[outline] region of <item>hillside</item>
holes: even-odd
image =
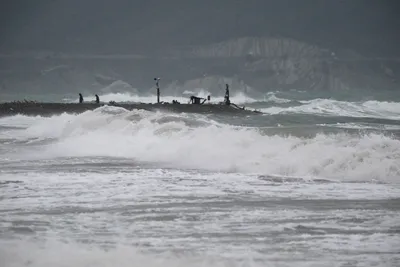
[[[146,92],[153,87],[153,80],[155,76],[161,77],[164,93],[177,93],[198,88],[204,88],[216,93],[222,91],[226,82],[232,84],[232,91],[265,92],[272,90],[288,90],[292,89],[313,90],[384,89],[396,89],[398,85],[400,65],[396,58],[388,59],[365,57],[353,51],[345,50],[335,51],[287,38],[245,37],[207,45],[186,46],[182,47],[177,46],[159,50],[151,55],[106,54],[73,54],[46,52],[15,53],[0,56],[0,65],[1,93],[17,92],[26,93],[45,92],[49,94],[74,94],[78,92],[100,92],[137,91]]]

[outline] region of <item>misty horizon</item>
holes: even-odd
[[[379,1],[357,0],[348,1],[334,0],[327,1],[311,0],[249,0],[191,1],[121,0],[117,1],[101,0],[72,1],[50,0],[27,1],[19,0],[5,0],[0,3],[0,21],[3,26],[0,30],[0,93],[23,92],[98,92],[103,90],[135,92],[135,88],[151,88],[154,76],[163,76],[163,85],[171,95],[200,87],[214,92],[221,90],[226,82],[232,83],[234,89],[244,92],[266,93],[272,88],[282,90],[342,90],[356,89],[397,90],[400,74],[400,56],[399,39],[400,19],[397,15],[400,6],[399,2],[392,0]],[[127,86],[119,88],[114,87],[116,81]]]

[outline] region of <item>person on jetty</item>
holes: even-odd
[[[229,91],[229,86],[230,85],[226,84],[226,90],[224,99],[224,103],[227,105],[230,105],[231,104],[230,100]]]
[[[95,101],[98,105],[100,101],[99,99],[99,96],[97,94],[95,95],[96,99]]]
[[[79,93],[79,103],[83,103],[84,101],[83,97],[81,93]]]

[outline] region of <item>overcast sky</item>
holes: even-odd
[[[59,51],[85,51],[121,53],[147,51],[173,45],[205,44],[242,36],[278,36],[289,37],[331,48],[346,48],[355,49],[364,53],[400,55],[400,29],[400,0],[232,0],[75,0],[2,0],[0,4],[0,50],[19,49],[49,49]]]

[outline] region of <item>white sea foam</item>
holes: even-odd
[[[287,103],[291,102],[291,100],[283,98],[277,97],[275,93],[273,92],[268,92],[264,98],[264,101],[269,102],[273,102],[281,104],[283,103]]]
[[[399,194],[400,162],[400,141],[394,137],[381,134],[319,134],[311,139],[277,135],[265,135],[254,128],[238,127],[216,122],[203,115],[177,114],[142,111],[128,111],[122,108],[105,106],[96,110],[76,115],[63,114],[46,118],[40,117],[15,116],[0,118],[0,209],[4,219],[0,223],[0,265],[6,267],[33,266],[283,266],[342,266],[351,264],[367,266],[398,266],[397,247],[399,247],[396,200]],[[362,103],[336,104],[337,114],[394,116],[398,114],[396,103],[370,101]],[[337,126],[356,128],[375,127],[376,125],[349,122]],[[350,181],[370,182],[372,180],[389,184],[335,183]],[[274,103],[286,103],[271,95],[264,100]],[[319,100],[303,101],[303,106]],[[332,108],[327,114],[335,114]]]
[[[289,266],[279,261],[285,261],[284,256],[291,257],[288,252],[283,251],[278,253],[274,252],[269,253],[267,257],[256,251],[245,250],[241,252],[239,260],[237,254],[223,255],[225,257],[197,255],[180,253],[166,252],[154,254],[143,253],[137,248],[127,245],[119,245],[113,248],[103,248],[99,246],[81,244],[74,242],[68,243],[55,240],[42,243],[26,241],[8,242],[0,245],[0,256],[4,267],[19,267],[23,266],[42,267],[68,267],[72,266],[81,267],[95,266],[104,267],[139,267],[143,266],[156,267],[188,267],[186,266],[199,267],[209,266],[216,267],[247,267],[270,266]],[[304,260],[294,256],[294,259],[290,262],[298,262],[297,266],[314,266],[315,261],[311,260],[304,264]],[[321,259],[319,263],[328,263],[330,259]],[[265,258],[262,260],[256,260],[261,257]],[[214,255],[219,252],[214,250]]]
[[[313,99],[315,100],[303,101],[299,101],[303,104],[299,106],[289,107],[272,107],[261,109],[262,112],[269,114],[310,114],[330,116],[366,117],[377,118],[400,120],[400,102],[383,102],[377,101],[355,102],[350,102],[327,99]]]
[[[364,123],[338,123],[334,124],[318,124],[318,126],[330,127],[337,128],[347,129],[366,130],[376,130],[395,131],[400,131],[400,125],[384,125],[380,124]]]
[[[212,263],[212,259],[208,260],[199,258],[179,258],[171,253],[157,256],[143,254],[136,248],[129,246],[121,245],[116,248],[106,249],[99,247],[93,247],[76,243],[70,244],[57,241],[50,241],[43,243],[34,243],[27,241],[21,241],[19,242],[10,242],[0,250],[0,255],[5,266],[3,267],[35,266],[39,267],[54,266],[128,266],[150,266],[154,267],[159,266],[204,266],[205,263]],[[222,261],[220,265],[217,261],[212,266],[225,266]]]
[[[51,145],[45,145],[18,156],[37,158],[100,156],[131,158],[140,162],[149,162],[177,168],[192,168],[217,171],[271,174],[275,174],[288,176],[319,177],[339,180],[397,182],[400,176],[400,140],[379,134],[352,135],[344,134],[319,134],[313,138],[306,139],[290,136],[267,136],[260,134],[257,130],[220,124],[200,115],[185,115],[158,113],[143,111],[127,111],[123,109],[111,107],[104,107],[93,111],[89,111],[79,115],[64,115],[40,119],[31,117],[31,125],[25,130],[13,130],[0,132],[0,135],[15,136],[20,140],[24,138],[57,138]],[[27,117],[14,117],[16,125],[20,119],[27,123]]]
[[[362,266],[397,266],[398,258],[394,256],[399,243],[397,236],[381,234],[365,235],[349,235],[345,238],[339,235],[326,235],[321,239],[321,233],[314,234],[317,238],[311,239],[310,234],[303,234],[300,238],[295,236],[290,241],[285,243],[285,247],[277,248],[284,238],[280,238],[276,246],[271,246],[270,250],[255,249],[257,243],[271,244],[269,238],[253,236],[252,244],[247,247],[228,244],[224,244],[225,251],[220,247],[204,247],[196,253],[164,251],[156,253],[150,253],[141,248],[126,244],[118,244],[114,246],[94,243],[85,244],[81,242],[67,241],[63,241],[53,238],[43,242],[38,241],[18,240],[0,243],[0,257],[4,267],[20,267],[25,266],[40,267],[95,266],[104,267],[119,266],[123,267],[127,266],[132,267],[136,266],[165,267],[201,266],[226,267],[291,266],[295,265],[304,267],[317,266],[344,266],[350,262],[363,263]],[[184,238],[177,240],[183,247],[186,241],[189,247],[196,247],[196,239]],[[152,240],[161,246],[165,241],[158,236]],[[111,236],[108,243],[112,243],[119,236]]]

